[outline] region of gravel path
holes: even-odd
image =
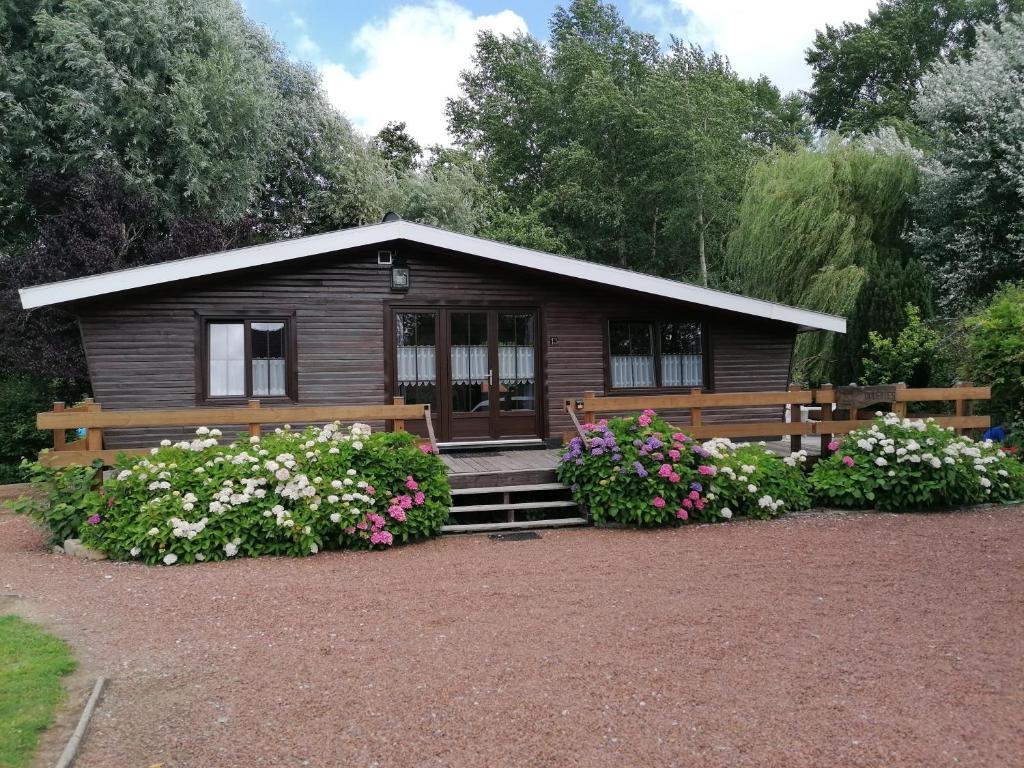
[[[786,766],[1020,766],[1024,743],[1024,507],[936,515],[808,517],[652,532],[589,529],[545,532],[541,540],[499,543],[484,537],[452,537],[382,553],[333,553],[300,560],[265,559],[169,568],[81,561],[44,552],[39,534],[22,518],[0,517],[0,591],[25,596],[13,605],[71,640],[87,666],[112,677],[76,767],[201,766],[208,768],[243,766],[488,766]]]

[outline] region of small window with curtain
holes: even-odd
[[[208,320],[205,325],[206,394],[208,398],[288,397],[292,354],[287,320],[266,319]]]
[[[608,323],[611,387],[619,389],[669,387],[698,387],[703,385],[703,358],[701,324],[693,322],[668,321],[662,322],[641,322],[613,320]]]

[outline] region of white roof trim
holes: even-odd
[[[847,321],[841,317],[746,297],[622,269],[519,247],[402,220],[398,220],[288,240],[25,288],[19,291],[23,307],[29,309],[257,266],[267,265],[334,251],[344,250],[396,240],[404,240],[590,282],[797,325],[802,329],[823,330],[845,333]]]

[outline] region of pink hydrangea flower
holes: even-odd
[[[87,523],[91,525],[95,525],[101,523],[101,518],[98,514],[94,514],[87,518]]]
[[[683,507],[687,509],[692,508],[693,504],[691,500],[688,498],[684,499],[681,503],[682,503]]]
[[[344,529],[344,532],[349,535],[354,534],[356,530],[355,526],[351,526]]]
[[[689,515],[687,510],[684,508],[680,508],[676,514],[677,518],[683,520],[688,520]]]
[[[714,476],[717,471],[716,467],[708,465],[700,465],[698,468],[698,472],[702,475]]]
[[[413,499],[408,495],[404,495],[397,498],[399,506],[406,510],[410,509],[413,505]]]
[[[844,456],[841,461],[848,467],[853,467],[855,464],[855,460],[850,456]]]
[[[407,489],[415,491],[419,487],[417,483],[413,477],[410,475],[406,477],[406,482],[405,484]]]
[[[655,507],[660,509],[666,506],[666,502],[665,499],[659,496],[655,496],[652,502]]]
[[[407,518],[405,510],[399,507],[391,507],[388,511],[390,516],[394,519],[400,522],[404,522]]]
[[[370,538],[371,543],[378,544],[391,545],[393,542],[393,535],[389,532],[384,530],[373,532]]]
[[[643,414],[638,417],[637,421],[640,426],[649,426],[651,423],[651,418],[645,414]]]
[[[360,522],[356,524],[356,528],[360,530],[366,530],[370,527],[366,521],[360,521]]]
[[[671,465],[666,463],[661,465],[658,471],[658,475],[663,478],[667,478],[672,474],[673,470]]]
[[[375,489],[372,485],[368,485],[365,490],[368,495],[375,495]]]
[[[678,461],[682,455],[679,450],[673,448],[668,451],[668,456],[674,461]]]
[[[705,507],[705,502],[700,499],[698,499],[694,501],[694,506],[697,510],[701,510]]]
[[[692,500],[697,501],[700,497],[700,496],[699,492],[695,490],[691,490],[688,496]]]
[[[430,454],[434,454],[434,449],[432,445],[428,443],[420,444],[419,448],[423,453]]]
[[[418,506],[418,505],[422,505],[425,501],[425,495],[421,490],[415,494],[414,499],[414,504]]]
[[[644,409],[642,412],[643,415],[650,417],[651,417],[657,414],[656,413],[653,409]]]
[[[833,440],[826,445],[829,451],[834,451],[838,450],[839,446],[839,442]]]
[[[674,472],[669,475],[669,481],[672,483],[676,483],[680,482],[681,478],[679,474]]]

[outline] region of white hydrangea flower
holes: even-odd
[[[725,507],[720,510],[720,516],[725,519],[731,519],[733,515],[732,510],[727,507]]]
[[[178,556],[174,553],[169,553],[164,556],[163,561],[165,565],[171,565],[178,561]]]
[[[885,467],[888,463],[886,459],[880,456],[875,459],[876,465],[880,467]]]
[[[130,555],[133,557],[138,557],[141,552],[141,548],[136,546],[130,549]]]
[[[747,485],[747,491],[750,493],[756,493],[758,489],[757,486],[751,483]]]

